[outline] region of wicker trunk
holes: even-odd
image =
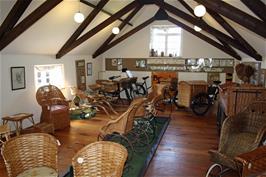
[[[208,85],[206,81],[180,81],[178,85],[178,104],[181,106],[190,107],[191,102],[193,97],[199,93],[203,92],[207,92]]]

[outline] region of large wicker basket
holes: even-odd
[[[101,141],[93,143],[92,143],[83,148],[74,156],[72,160],[72,164],[74,169],[74,176],[77,177],[121,177],[122,175],[124,164],[127,158],[128,153],[125,147],[119,144],[111,142],[105,141]]]
[[[48,134],[42,133],[33,133],[31,134],[27,134],[12,138],[8,141],[4,143],[1,150],[5,163],[9,177],[16,177],[20,174],[28,170],[39,167],[47,167],[54,170],[58,175],[57,159],[58,147],[56,139],[52,136]]]
[[[178,85],[178,104],[181,106],[190,107],[191,102],[193,97],[199,93],[203,92],[207,92],[208,85],[206,81],[180,81]]]

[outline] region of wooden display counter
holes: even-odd
[[[163,83],[170,84],[171,79],[173,78],[177,78],[177,72],[172,72],[167,71],[163,72],[152,72],[152,85]]]
[[[220,90],[220,96],[218,109],[217,114],[217,124],[219,129],[220,129],[223,122],[226,117],[235,115],[236,114],[240,112],[254,100],[265,99],[266,93],[266,88],[264,87],[259,87],[254,85],[248,84],[241,84],[241,85],[234,83],[228,83],[230,84],[225,84],[221,85]]]

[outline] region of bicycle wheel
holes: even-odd
[[[147,94],[147,93],[143,85],[138,84],[136,85],[137,89],[136,93],[139,95],[142,95],[143,96]]]
[[[211,99],[210,101],[209,97],[207,93],[200,93],[198,94],[192,98],[191,108],[193,112],[197,115],[201,116],[205,114],[208,110],[211,104]]]
[[[135,98],[145,96],[146,91],[145,90],[143,86],[141,85],[136,85],[136,87],[132,89],[131,89],[130,93],[132,98]]]

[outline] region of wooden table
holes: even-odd
[[[235,159],[241,163],[243,167],[242,172],[242,177],[248,177],[253,175],[256,176],[260,177],[261,174],[261,177],[265,177],[266,175],[266,146],[262,146],[250,152],[245,153],[237,156]]]
[[[35,125],[33,117],[33,114],[29,113],[20,113],[16,114],[8,116],[2,118],[3,122],[3,124],[7,124],[9,121],[13,122],[13,123],[15,126],[16,130],[16,134],[17,136],[21,134],[20,133],[23,127],[22,128],[22,124],[23,120],[27,119],[34,125]]]

